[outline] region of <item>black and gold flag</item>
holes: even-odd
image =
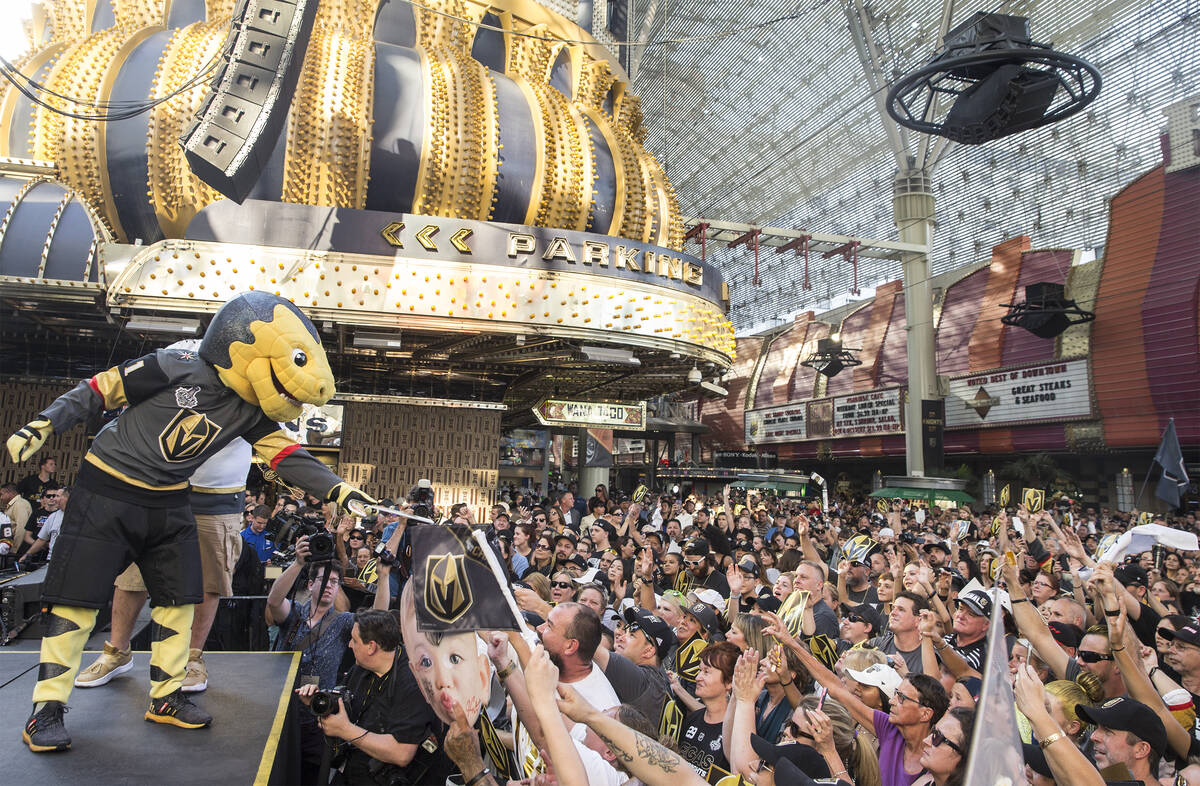
[[[1010,484],[1005,484],[1001,489],[999,493],[998,502],[1001,508],[1009,506],[1011,493]]]
[[[1022,496],[1022,502],[1030,513],[1036,513],[1040,512],[1044,509],[1045,493],[1043,489],[1024,488]]]
[[[417,626],[421,631],[462,632],[478,630],[519,630],[518,625],[498,581],[477,541],[472,537],[470,527],[462,525],[435,526],[422,525],[408,528],[412,550],[412,575]]]

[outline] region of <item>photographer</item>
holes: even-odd
[[[405,658],[401,655],[399,627],[393,615],[385,611],[373,610],[360,613],[355,617],[349,645],[356,660],[347,677],[347,688],[339,693],[322,694],[314,707],[315,685],[304,685],[297,690],[298,698],[319,715],[318,724],[330,741],[339,740],[339,754],[345,754],[341,782],[348,784],[397,784],[442,783],[454,767],[438,747],[443,726],[423,699]]]
[[[333,561],[312,564],[305,573],[310,600],[304,603],[294,603],[286,597],[308,562],[310,552],[308,536],[300,536],[295,543],[296,559],[274,583],[267,598],[266,621],[269,625],[278,625],[280,630],[275,650],[298,650],[302,652],[298,679],[302,687],[329,689],[338,683],[338,669],[350,639],[355,615],[349,612],[336,612],[333,607],[342,576],[341,566]],[[300,714],[301,748],[301,777],[304,784],[316,783],[324,746],[324,737],[311,711],[303,710]]]

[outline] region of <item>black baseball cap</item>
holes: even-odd
[[[716,614],[712,608],[703,602],[698,602],[681,609],[687,614],[695,618],[707,632],[711,636],[721,633],[720,625]]]
[[[739,570],[750,574],[756,578],[759,576],[759,564],[752,558],[746,556],[737,566]]]
[[[1200,647],[1200,627],[1195,623],[1189,623],[1174,631],[1164,628],[1159,629],[1159,634],[1165,639],[1169,641],[1178,640],[1184,643]]]
[[[1053,775],[1043,752],[1039,744],[1035,743],[1023,743],[1022,747],[1025,763],[1031,767],[1035,772],[1044,777],[1052,778]]]
[[[1078,648],[1085,632],[1079,627],[1073,624],[1056,621],[1052,621],[1048,623],[1048,627],[1056,641],[1063,647]]]
[[[881,635],[884,627],[884,619],[876,609],[868,604],[860,604],[849,609],[849,613],[854,614],[870,624],[874,635]]]
[[[778,611],[782,604],[779,599],[772,595],[759,595],[752,600],[761,611],[775,613]]]
[[[1083,704],[1077,705],[1076,712],[1080,719],[1097,726],[1102,726],[1109,729],[1128,732],[1149,743],[1154,751],[1161,755],[1166,751],[1168,742],[1164,724],[1157,714],[1144,703],[1125,697],[1117,697],[1107,701],[1098,707],[1094,707]]]
[[[1149,579],[1147,571],[1139,565],[1135,564],[1127,564],[1116,567],[1113,572],[1114,578],[1124,586],[1137,585],[1137,586],[1148,587]]]
[[[828,778],[830,773],[824,757],[812,747],[801,743],[787,743],[774,745],[756,734],[751,734],[751,742],[754,752],[761,760],[775,767],[777,778],[780,769],[785,763],[794,765],[797,769],[813,778]]]
[[[561,540],[567,540],[574,545],[577,543],[577,537],[573,530],[567,529],[555,536],[555,543]]]
[[[702,537],[697,537],[689,540],[684,544],[683,549],[685,554],[693,556],[708,556],[710,552],[710,547],[708,541]]]
[[[623,616],[630,632],[640,630],[655,644],[659,659],[665,658],[675,640],[674,632],[667,623],[645,610],[637,607],[630,607],[625,609]]]
[[[979,589],[975,589],[958,597],[958,603],[966,605],[970,611],[978,615],[990,618],[992,610],[992,601],[991,597],[986,590]]]

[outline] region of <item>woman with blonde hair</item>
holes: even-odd
[[[1054,680],[1045,685],[1046,698],[1045,702],[1047,710],[1063,731],[1079,748],[1085,741],[1085,734],[1088,724],[1079,718],[1076,709],[1079,705],[1090,705],[1091,703],[1084,689],[1074,681],[1064,680]]]
[[[784,731],[796,742],[804,744],[821,751],[820,731],[823,726],[820,715],[815,715],[811,710],[817,710],[828,719],[838,762],[830,762],[828,755],[826,761],[833,778],[851,781],[856,786],[883,786],[883,777],[880,771],[880,758],[875,749],[875,738],[868,734],[856,733],[856,722],[841,704],[829,698],[822,704],[816,696],[806,696],[793,713],[791,721],[784,725]]]

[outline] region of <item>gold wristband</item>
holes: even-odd
[[[504,668],[497,671],[497,678],[502,684],[516,669],[516,662],[510,661]]]
[[[1039,745],[1042,750],[1045,750],[1048,746],[1065,737],[1065,735],[1061,732],[1056,732],[1048,737],[1044,740],[1040,741]]]

